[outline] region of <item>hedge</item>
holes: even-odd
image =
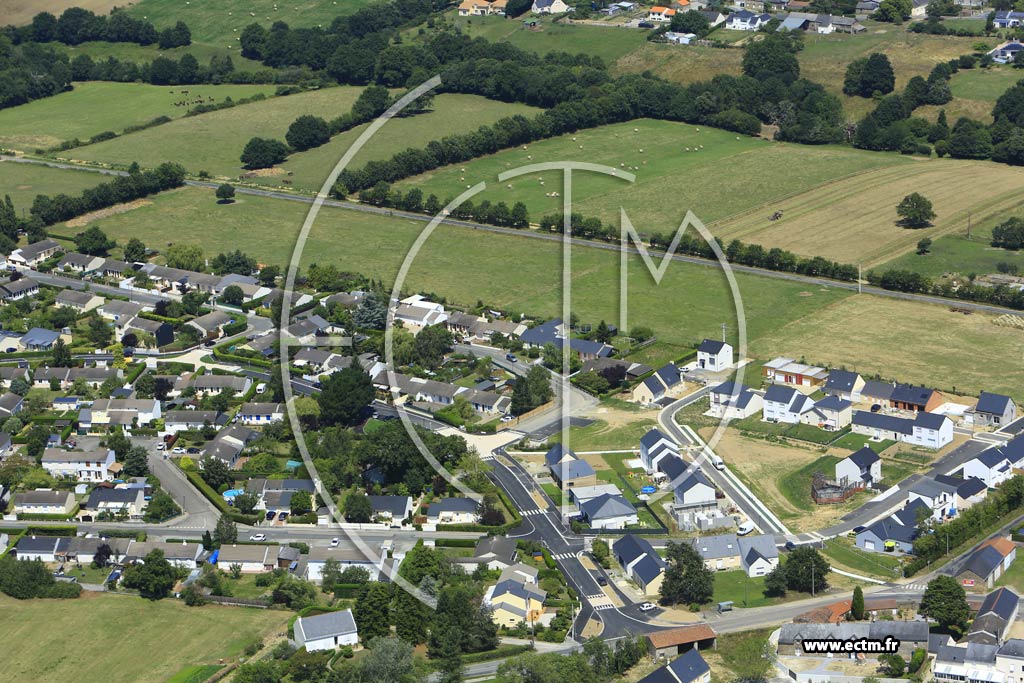
[[[247,321],[243,319],[224,325],[222,329],[223,336],[232,336],[241,333],[247,329]]]
[[[32,526],[26,527],[26,533],[36,536],[73,536],[77,535],[77,526],[44,526],[40,527]]]
[[[359,591],[363,589],[365,584],[336,584],[333,588],[333,594],[339,598],[349,599],[357,597]]]
[[[435,546],[440,547],[472,548],[474,548],[478,542],[476,539],[446,538],[435,539]]]
[[[223,497],[212,489],[202,478],[197,471],[181,470],[189,480],[204,496],[233,521],[240,524],[252,526],[260,519],[262,515],[246,515],[236,511],[224,501]]]
[[[137,531],[128,529],[113,529],[101,532],[107,537],[126,538],[130,538],[140,542],[146,541],[147,537],[147,533],[141,530]]]
[[[135,363],[126,377],[126,384],[133,384],[138,378],[146,368],[145,363]]]
[[[217,360],[228,361],[234,361],[243,364],[248,364],[260,367],[270,368],[273,364],[272,362],[261,358],[252,358],[231,353],[224,350],[219,346],[213,348],[213,355]]]
[[[0,557],[4,556],[17,545],[17,544],[27,533],[27,531],[23,529],[17,530],[0,530],[5,533],[9,533],[9,544],[6,548],[0,549]],[[11,532],[17,532],[12,534]]]
[[[68,521],[74,518],[80,506],[76,505],[72,512],[67,514],[55,514],[33,513],[19,513],[17,518],[21,521]]]
[[[493,650],[462,655],[461,660],[464,665],[490,661],[497,659],[510,657],[532,651],[535,648],[530,644],[516,644],[518,645],[504,644]]]
[[[139,317],[159,322],[163,322],[178,326],[184,323],[184,319],[179,317],[171,317],[159,315],[155,313],[147,311],[142,311],[139,315]]]

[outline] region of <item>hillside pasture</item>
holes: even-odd
[[[44,7],[36,0],[0,0],[0,16],[4,25],[21,25],[30,23],[33,17],[41,11],[47,11],[57,15],[70,7],[80,7],[94,12],[98,14],[105,14],[115,7],[122,6],[120,0],[47,0]]]
[[[23,683],[49,683],[62,680],[105,681],[112,683],[147,683],[166,680],[187,666],[195,664],[216,664],[219,659],[237,657],[249,643],[271,637],[285,630],[291,612],[215,606],[195,608],[175,600],[150,601],[135,597],[84,593],[81,598],[73,600],[16,600],[0,595],[0,606],[6,616],[5,645],[10,656],[0,658],[0,679]],[[115,663],[97,653],[118,653]]]
[[[779,247],[807,256],[820,256],[846,263],[861,263],[867,268],[913,250],[920,239],[927,237],[934,239],[946,234],[965,231],[969,215],[979,224],[1006,215],[1024,205],[1019,189],[1024,180],[1024,170],[986,162],[932,159],[878,169],[825,184],[803,193],[773,202],[770,207],[759,207],[713,227],[713,232],[726,241],[734,238],[768,247]],[[905,195],[921,190],[932,201],[937,215],[933,227],[912,230],[897,226],[896,206]],[[961,188],[965,177],[972,177],[972,191],[966,194]],[[767,218],[775,210],[784,211],[784,218],[773,222]]]
[[[147,63],[160,56],[178,60],[185,54],[192,54],[203,66],[207,65],[213,56],[230,56],[235,69],[239,71],[251,71],[264,68],[261,63],[241,56],[240,49],[236,46],[232,49],[224,45],[212,45],[194,42],[190,45],[167,49],[162,49],[156,44],[142,46],[134,43],[120,42],[91,41],[72,46],[54,42],[47,45],[67,53],[70,59],[82,54],[88,55],[95,60],[106,60],[109,56],[122,61],[130,61],[139,64]]]
[[[693,45],[688,46],[646,42],[634,50],[616,60],[612,69],[617,73],[641,73],[649,71],[669,81],[686,84],[711,80],[715,76],[723,74],[737,76],[742,73],[741,63],[743,52],[738,49],[725,49]]]
[[[956,273],[966,276],[971,274],[982,275],[998,272],[1000,263],[1018,267],[1018,271],[1024,272],[1024,252],[1009,250],[991,246],[991,231],[975,223],[972,229],[972,236],[969,240],[965,233],[950,234],[934,240],[927,254],[907,253],[880,266],[881,270],[892,268],[918,272],[933,278],[937,278]]]
[[[470,185],[485,180],[489,187],[473,200],[525,202],[535,223],[544,214],[561,213],[563,189],[561,171],[531,173],[502,183],[495,181],[503,171],[541,162],[570,161],[597,163],[636,174],[636,183],[598,173],[578,172],[573,176],[572,199],[575,212],[618,225],[621,208],[626,209],[636,229],[645,232],[674,230],[691,209],[705,224],[839,177],[871,168],[908,163],[898,155],[872,153],[844,148],[788,145],[691,124],[662,121],[642,120],[585,130],[439,169],[402,181],[401,188],[416,186],[443,199],[453,197]]]
[[[368,161],[385,159],[411,146],[420,147],[432,140],[478,128],[505,117],[519,114],[529,116],[540,113],[541,109],[514,103],[505,103],[473,95],[443,94],[435,97],[432,110],[413,116],[393,119],[353,158],[352,165],[357,168]],[[335,136],[323,146],[292,155],[279,167],[288,174],[287,178],[278,175],[255,178],[256,182],[279,186],[283,180],[297,188],[316,191],[337,162],[370,124],[366,124]]]
[[[34,164],[19,163],[12,161],[0,161],[0,198],[7,194],[11,197],[19,216],[28,211],[36,195],[64,193],[74,195],[87,188],[93,187],[107,179],[99,174],[62,170]]]
[[[136,161],[143,167],[154,167],[167,160],[182,164],[189,171],[194,173],[204,170],[215,176],[234,178],[243,172],[239,157],[247,141],[254,136],[275,138],[283,141],[289,125],[300,115],[313,114],[329,119],[349,111],[361,91],[358,87],[336,87],[275,98],[177,120],[165,125],[73,150],[67,154],[75,159],[120,166]]]
[[[527,51],[542,55],[553,52],[581,53],[602,58],[608,64],[645,44],[648,31],[611,24],[601,25],[561,22],[554,22],[547,18],[531,17],[538,20],[537,27],[529,28],[519,19],[508,19],[499,16],[485,17],[457,17],[452,13],[452,23],[464,33],[472,37],[482,37],[492,42],[505,42]]]
[[[260,93],[270,96],[275,92],[273,85],[209,85],[185,86],[190,94],[182,95],[182,86],[159,86],[137,83],[88,82],[76,84],[71,91],[15,107],[0,110],[0,147],[28,151],[41,147],[48,147],[76,138],[85,141],[92,136],[106,131],[121,132],[128,126],[143,124],[159,116],[181,118],[189,111],[186,106],[175,106],[175,102],[200,100],[220,103],[229,97],[236,100]],[[111,104],[131,102],[130,107]]]

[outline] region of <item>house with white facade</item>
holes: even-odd
[[[1001,448],[988,448],[964,464],[962,471],[964,479],[973,478],[979,479],[989,488],[994,488],[1008,479],[1012,476],[1012,463]]]
[[[709,399],[710,403],[709,414],[714,417],[733,419],[742,419],[763,411],[763,397],[761,393],[753,391],[749,386],[729,381],[709,389]]]
[[[723,341],[704,339],[697,349],[697,368],[717,372],[732,369],[734,362],[734,351],[731,345]]]
[[[238,413],[238,418],[244,425],[251,426],[261,426],[283,421],[285,413],[283,403],[258,403],[250,402],[242,405]]]
[[[312,616],[297,618],[293,628],[295,643],[299,648],[305,648],[308,652],[330,650],[345,646],[356,646],[359,640],[358,631],[351,609],[346,609]]]
[[[881,458],[870,448],[865,446],[836,463],[835,469],[835,478],[837,482],[851,486],[870,486],[881,481],[882,477],[881,466]]]
[[[640,440],[640,458],[647,473],[652,474],[657,471],[658,463],[667,455],[679,455],[679,445],[659,430],[655,428],[647,432]]]
[[[803,415],[814,408],[815,403],[811,398],[792,387],[774,383],[766,392],[763,400],[762,419],[769,422],[796,424],[801,423]]]
[[[86,482],[96,482],[109,481],[113,479],[110,469],[115,462],[114,450],[103,448],[94,449],[89,451],[69,450],[61,448],[46,448],[41,459],[41,465],[50,475],[56,478],[68,478]]]
[[[674,508],[678,510],[702,510],[717,507],[716,492],[715,488],[708,478],[701,472],[695,470],[688,475],[674,487]]]

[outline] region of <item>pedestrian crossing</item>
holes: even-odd
[[[908,590],[919,591],[923,591],[927,588],[927,584],[912,583],[910,584],[900,584],[899,587],[904,588]]]
[[[556,554],[553,554],[553,558],[557,560],[566,560],[571,559],[576,556],[572,553],[560,553]]]
[[[539,515],[545,514],[548,510],[538,509],[533,510],[525,510],[521,511],[521,514],[526,516]]]
[[[594,610],[600,610],[613,609],[615,606],[612,600],[605,594],[601,593],[601,594],[590,595],[586,596],[586,600]]]

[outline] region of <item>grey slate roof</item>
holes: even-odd
[[[593,521],[636,514],[636,510],[623,496],[607,493],[582,503],[580,508],[587,519]]]
[[[1012,400],[1009,396],[982,391],[978,402],[975,408],[976,412],[1002,416]]]
[[[383,512],[390,512],[394,518],[401,518],[406,514],[408,498],[407,496],[388,495],[382,495],[378,496],[368,496],[373,511],[378,513]]]
[[[847,457],[861,468],[867,468],[881,459],[871,448],[864,446]]]
[[[990,546],[985,546],[970,554],[957,574],[960,574],[969,571],[980,577],[985,578],[991,575],[1002,562],[1004,558],[996,549]]]
[[[865,386],[862,392],[862,396],[880,400],[888,400],[892,396],[894,385],[890,383],[871,380],[865,382]]]
[[[704,339],[700,344],[697,349],[700,352],[710,353],[711,354],[716,355],[721,352],[726,345],[727,342],[708,339]]]
[[[852,390],[859,375],[858,373],[839,369],[835,369],[830,371],[824,386],[824,390],[843,391],[848,392]]]
[[[640,683],[691,683],[699,679],[710,671],[709,666],[696,648],[691,648],[678,658],[665,666],[656,670],[640,681]]]
[[[297,619],[293,629],[302,642],[357,633],[356,625],[351,610],[346,610],[331,612],[309,617],[301,617]]]

